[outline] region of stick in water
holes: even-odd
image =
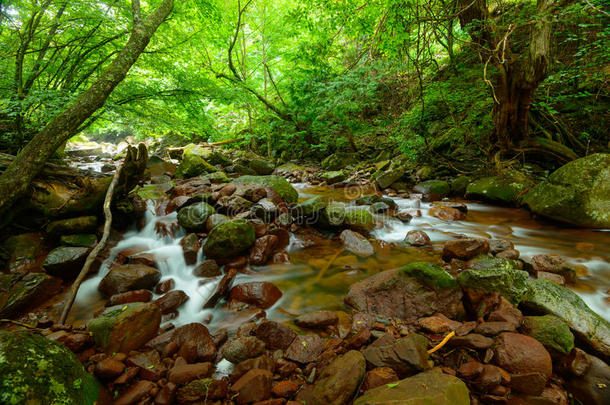
[[[120,173],[123,168],[124,162],[116,171],[108,189],[105,198],[103,206],[105,217],[105,221],[103,235],[101,239],[88,255],[85,263],[78,276],[72,286],[69,298],[65,305],[58,323],[59,325],[63,325],[75,300],[80,285],[87,275],[93,262],[104,247],[109,236],[112,221],[111,204],[115,187],[118,181]]]

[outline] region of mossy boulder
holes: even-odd
[[[469,391],[465,383],[458,378],[441,372],[440,369],[433,369],[399,381],[391,384],[385,384],[367,391],[353,403],[356,405],[388,405],[392,404],[409,405],[471,405]]]
[[[358,160],[355,154],[343,153],[335,153],[326,157],[321,163],[322,169],[332,171],[343,169],[348,166],[356,164]]]
[[[533,188],[525,195],[523,202],[533,212],[539,215],[563,222],[583,227],[600,228],[610,228],[610,154],[594,154],[589,156],[575,160],[563,166],[554,172],[544,181]]]
[[[333,227],[337,227],[343,225],[345,220],[346,214],[345,204],[338,202],[330,202],[322,212],[320,220],[323,225]]]
[[[182,160],[177,169],[175,176],[179,178],[188,178],[198,176],[202,174],[214,172],[218,170],[218,169],[199,156],[194,154],[187,154],[185,150]]]
[[[315,196],[299,203],[293,210],[293,214],[298,217],[306,216],[307,217],[314,216],[318,215],[321,211],[325,209],[327,205],[325,199],[321,196]]]
[[[45,259],[42,266],[47,274],[60,277],[67,280],[74,279],[78,274],[80,272],[90,250],[90,248],[86,247],[61,246],[52,250]]]
[[[375,181],[380,189],[384,189],[389,187],[395,182],[402,178],[405,173],[404,168],[400,167],[394,167],[396,168],[391,168],[375,176]]]
[[[251,184],[257,185],[263,187],[269,187],[278,193],[286,203],[293,204],[297,203],[298,199],[298,193],[287,180],[282,177],[275,175],[268,175],[266,176],[242,176],[234,180],[235,183]]]
[[[230,178],[227,175],[227,174],[222,171],[215,171],[217,172],[209,173],[201,176],[199,177],[203,180],[208,180],[212,183],[216,184],[221,183],[226,183],[230,182]]]
[[[525,191],[533,185],[532,180],[524,174],[516,171],[510,171],[500,176],[487,177],[476,180],[468,185],[465,194],[467,198],[476,199],[509,206],[518,204],[518,201]]]
[[[253,170],[259,175],[268,175],[274,172],[275,166],[271,161],[265,159],[259,158],[252,158],[249,163],[249,167]]]
[[[130,303],[129,304],[113,306],[108,308],[100,315],[89,322],[87,329],[92,334],[94,341],[108,353],[122,352],[126,353],[132,350],[136,350],[157,335],[161,319],[161,310],[155,303]]]
[[[442,199],[450,194],[450,186],[448,182],[441,180],[428,180],[418,184],[414,186],[414,190],[419,193],[423,194],[427,196],[433,196],[437,199]]]
[[[38,259],[45,255],[47,248],[45,239],[42,233],[34,232],[10,236],[4,240],[0,248],[1,253],[6,266],[10,272],[17,271],[22,272],[38,267]]]
[[[518,304],[529,291],[527,281],[529,276],[527,272],[510,268],[497,267],[483,270],[466,270],[461,272],[457,278],[458,283],[464,288],[492,293],[497,292],[514,304]]]
[[[46,228],[46,232],[54,236],[87,232],[94,231],[97,225],[97,216],[82,216],[84,217],[79,217],[59,220],[49,223]]]
[[[412,262],[400,269],[400,272],[406,275],[416,278],[428,286],[434,288],[455,288],[458,283],[452,276],[439,266],[439,265],[427,262]]]
[[[96,235],[92,234],[76,234],[72,235],[67,235],[61,236],[60,240],[60,244],[62,245],[76,247],[85,247],[89,248],[95,246],[97,243],[97,239]]]
[[[208,217],[216,213],[216,210],[208,204],[204,202],[199,202],[180,209],[177,215],[178,223],[189,232],[201,232],[205,231],[205,224]]]
[[[214,258],[226,258],[235,256],[252,246],[255,240],[255,230],[253,225],[248,221],[241,219],[236,219],[224,222],[213,228],[210,232],[203,246],[203,249],[207,257]]]
[[[528,294],[523,298],[522,305],[536,311],[556,316],[565,321],[578,336],[605,357],[610,357],[610,323],[589,308],[586,304],[576,293],[571,290],[544,279],[533,279],[528,281]]]
[[[86,372],[82,365],[73,353],[62,345],[32,333],[0,331],[0,398],[1,404],[56,405],[93,405],[98,399],[100,387],[95,378]]]
[[[471,270],[492,270],[496,269],[507,270],[518,270],[520,266],[519,261],[510,259],[504,258],[491,257],[486,255],[480,255],[467,262],[467,268]]]
[[[320,177],[324,181],[329,184],[333,184],[341,182],[345,180],[346,176],[344,172],[342,171],[328,171],[321,174]]]
[[[17,273],[13,274],[0,274],[0,317],[12,317],[27,309],[43,302],[61,290],[61,280],[55,277],[42,273]]]
[[[381,202],[386,204],[393,209],[397,208],[396,202],[392,199],[388,197],[383,197],[376,195],[371,195],[369,196],[362,196],[358,197],[355,201],[357,205],[372,205]]]
[[[345,212],[344,224],[353,229],[358,230],[368,231],[373,229],[375,225],[375,220],[372,214],[368,210],[364,209],[358,209],[354,210]]]
[[[571,332],[567,323],[558,317],[551,315],[543,316],[527,316],[522,319],[522,332],[534,338],[544,345],[548,349],[563,354],[568,354],[574,347],[574,336]]]
[[[450,183],[451,194],[457,196],[464,196],[465,193],[467,188],[471,181],[470,177],[464,176],[459,176],[452,180]]]

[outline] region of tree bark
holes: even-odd
[[[0,213],[6,212],[18,198],[24,194],[32,180],[44,166],[46,162],[63,142],[67,141],[78,129],[81,124],[97,110],[102,107],[114,89],[126,76],[131,67],[136,61],[160,25],[173,10],[174,0],[163,0],[160,6],[152,13],[144,19],[134,16],[134,23],[130,37],[127,43],[111,64],[89,88],[70,106],[46,125],[24,148],[4,172],[0,176]],[[139,4],[138,0],[133,1]]]

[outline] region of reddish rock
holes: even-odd
[[[553,273],[561,275],[565,280],[571,283],[575,280],[576,274],[575,270],[567,263],[563,257],[555,254],[542,254],[533,256],[530,260],[530,264],[535,272]]]
[[[494,340],[479,334],[472,333],[462,336],[455,336],[450,339],[448,343],[451,346],[465,347],[469,347],[475,349],[485,349],[489,348],[494,344]]]
[[[485,364],[476,379],[473,383],[479,391],[488,392],[495,387],[501,384],[503,380],[503,371],[498,367],[489,364]]]
[[[117,294],[111,296],[105,306],[112,306],[119,305],[136,302],[149,302],[152,298],[152,294],[150,291],[141,289]]]
[[[193,275],[197,277],[214,277],[218,276],[222,274],[220,267],[214,259],[207,259],[197,265],[193,271]]]
[[[146,346],[161,351],[169,341],[175,342],[178,346],[182,346],[187,342],[191,340],[196,342],[197,352],[197,361],[209,361],[213,359],[216,352],[216,348],[207,328],[203,324],[197,323],[191,323],[166,332],[158,336],[147,343]]]
[[[214,367],[212,363],[207,362],[203,363],[199,363],[174,366],[168,373],[168,381],[177,384],[185,384],[193,380],[208,377],[213,373]]]
[[[429,215],[433,216],[445,221],[452,221],[463,220],[466,216],[466,214],[460,210],[452,207],[439,205],[432,207],[429,211]]]
[[[470,361],[461,365],[457,371],[458,374],[465,379],[469,380],[473,380],[477,378],[483,371],[483,364],[479,362],[475,361]]]
[[[532,337],[516,333],[506,332],[499,335],[496,340],[494,360],[497,364],[509,372],[515,374],[538,372],[543,374],[548,377],[552,374],[552,362],[549,354],[542,344]]]
[[[278,252],[273,255],[271,259],[271,263],[274,264],[291,264],[290,257],[287,252],[283,251],[284,252]]]
[[[183,304],[189,299],[188,295],[184,291],[178,290],[174,290],[169,292],[163,296],[154,301],[155,304],[158,305],[161,310],[162,314],[167,314],[173,312]]]
[[[166,368],[162,363],[159,354],[156,350],[150,350],[150,351],[138,353],[129,357],[126,362],[128,366],[139,367],[140,371],[139,376],[143,379],[154,381],[160,378],[166,372]]]
[[[182,248],[186,264],[189,265],[195,264],[197,260],[198,251],[200,250],[201,246],[200,242],[196,234],[190,233],[181,239],[180,244]]]
[[[267,348],[271,350],[275,350],[279,349],[283,350],[287,349],[294,340],[296,336],[296,333],[286,326],[282,324],[272,321],[263,321],[252,330],[251,334],[255,336],[264,342],[265,342]]]
[[[469,238],[465,239],[461,239],[448,241],[444,244],[443,251],[443,260],[449,262],[451,259],[456,258],[462,260],[468,260],[478,255],[485,254],[489,251],[489,245],[487,241],[483,239],[476,239]]]
[[[94,373],[98,378],[105,380],[113,379],[117,377],[122,374],[125,369],[125,365],[121,362],[117,360],[110,358],[105,359],[95,364]]]
[[[154,254],[150,253],[139,253],[128,258],[128,263],[131,264],[140,264],[145,265],[151,267],[158,268],[157,260]]]
[[[298,326],[306,328],[310,328],[314,329],[323,328],[336,324],[338,321],[338,316],[334,312],[325,310],[319,310],[302,315],[295,319],[294,323]]]
[[[436,314],[430,317],[420,318],[418,321],[418,325],[422,328],[431,333],[446,333],[457,329],[462,325],[460,322],[454,321],[448,318],[442,314]]]
[[[161,282],[156,286],[155,291],[156,294],[164,294],[174,289],[175,287],[175,282],[174,280],[170,278]]]
[[[277,383],[272,387],[272,394],[277,397],[286,398],[291,398],[298,390],[300,388],[299,385],[291,381],[281,381]]]
[[[300,363],[309,363],[315,361],[318,356],[323,352],[325,343],[323,339],[316,335],[302,335],[296,337],[285,353],[285,358]]]
[[[254,265],[262,265],[266,264],[272,254],[278,243],[278,237],[274,235],[266,235],[256,239],[254,244],[250,250],[249,259],[250,263]]]
[[[429,357],[427,350],[428,341],[424,336],[417,334],[412,334],[396,340],[390,333],[386,333],[366,348],[363,352],[363,354],[368,364],[374,367],[390,367],[402,377],[431,368],[428,362]]]
[[[164,357],[170,357],[174,354],[179,350],[179,346],[174,342],[168,342],[163,348],[160,354]]]
[[[228,391],[228,384],[226,379],[216,380],[209,378],[204,379],[199,379],[189,382],[186,386],[179,388],[176,394],[177,401],[180,403],[189,403],[206,404],[212,401],[226,398]]]
[[[365,391],[384,385],[394,382],[399,380],[399,377],[393,369],[389,367],[378,367],[371,370],[366,373],[362,388]]]
[[[534,373],[512,374],[511,377],[511,387],[514,391],[530,395],[540,395],[544,389],[546,385],[547,381],[547,377],[544,373],[532,372]]]
[[[275,371],[275,364],[273,360],[269,357],[264,355],[258,357],[245,360],[239,363],[234,367],[233,372],[230,376],[230,382],[235,382],[236,381],[249,371],[255,369],[261,369],[266,370],[272,373]]]
[[[268,370],[254,369],[248,372],[239,379],[236,383],[232,385],[230,389],[233,394],[238,394],[235,398],[238,404],[247,404],[265,400],[269,398],[271,394],[271,385],[273,376]]]
[[[568,380],[566,384],[567,388],[574,397],[586,405],[607,405],[610,401],[610,366],[597,357],[585,354],[588,359],[589,366],[580,377],[572,378]]]
[[[88,334],[80,333],[71,333],[66,336],[60,343],[61,343],[73,352],[78,353],[82,351],[86,348],[92,346],[94,342],[92,337]]]
[[[287,360],[283,358],[281,358],[276,360],[275,365],[275,372],[282,377],[286,378],[287,377],[293,374],[294,372],[298,367],[296,363]]]
[[[369,341],[371,337],[371,333],[370,329],[366,328],[362,328],[347,341],[346,346],[347,349],[358,349],[363,346]]]
[[[500,297],[500,303],[496,307],[489,315],[488,320],[493,321],[509,322],[516,328],[520,327],[523,317],[521,311],[516,308],[507,300],[503,297]]]
[[[475,328],[475,332],[481,334],[489,336],[494,336],[499,334],[503,332],[514,332],[516,329],[514,324],[510,322],[494,321],[488,322],[483,322]]]
[[[545,279],[553,282],[561,286],[565,286],[566,282],[566,280],[562,275],[548,272],[540,271],[539,270],[536,274],[536,278],[539,279]]]
[[[130,405],[135,404],[147,397],[151,396],[151,392],[156,386],[152,381],[141,380],[133,384],[114,401],[114,405]]]
[[[369,241],[365,237],[359,233],[355,232],[351,230],[344,230],[340,235],[340,239],[343,243],[343,247],[348,251],[360,257],[367,257],[373,255],[375,252],[373,247]]]
[[[418,247],[430,245],[431,243],[429,236],[423,231],[417,230],[412,230],[407,233],[405,240],[405,242],[413,246],[417,246]]]
[[[246,282],[238,285],[232,288],[229,295],[230,300],[233,301],[246,303],[261,308],[266,309],[270,307],[281,298],[282,293],[273,283],[267,282]]]
[[[113,383],[117,385],[121,385],[126,384],[130,382],[136,377],[140,370],[140,368],[138,367],[128,367],[124,372],[123,374],[116,378],[113,382]]]
[[[161,272],[155,268],[142,265],[129,265],[114,266],[105,277],[100,282],[98,289],[101,293],[108,297],[116,294],[139,289],[151,289],[157,284],[161,277]]]
[[[520,257],[520,253],[518,250],[514,249],[511,249],[499,252],[495,255],[495,257],[515,260],[519,258]]]
[[[233,363],[236,364],[248,359],[256,357],[262,354],[265,348],[265,343],[254,336],[242,336],[229,341],[223,346],[222,351],[224,358]]]
[[[169,382],[164,385],[156,396],[154,402],[155,405],[170,405],[174,404],[174,402],[177,386],[173,383]]]
[[[514,249],[514,245],[511,241],[507,240],[493,239],[488,240],[490,251],[494,255],[500,252],[512,249]]]
[[[286,404],[286,399],[282,398],[272,398],[274,399],[269,399],[264,401],[260,401],[253,404],[254,405],[282,405]]]

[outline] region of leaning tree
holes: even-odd
[[[111,63],[100,75],[95,82],[61,113],[54,118],[39,132],[32,139],[20,152],[0,176],[0,213],[5,213],[18,199],[24,195],[33,179],[41,170],[47,161],[59,147],[77,132],[79,127],[94,113],[103,106],[105,102],[115,88],[126,76],[130,69],[147,46],[155,32],[173,10],[175,0],[162,0],[161,4],[152,12],[148,15],[143,15],[140,4],[140,0],[131,0],[133,22],[130,36],[126,44]]]

